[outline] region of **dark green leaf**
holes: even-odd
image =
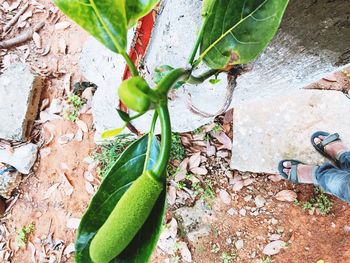
[[[130,28],[136,24],[137,20],[144,16],[148,14],[152,9],[159,1],[160,0],[127,0],[126,3],[126,9],[128,24],[129,28]]]
[[[275,34],[278,28],[289,0],[216,0],[212,8],[212,12],[208,17],[205,25],[203,38],[201,44],[201,54],[198,61],[203,59],[208,66],[214,69],[230,69],[233,65],[240,64],[246,64],[253,60],[264,50]]]
[[[121,110],[117,109],[118,114],[122,120],[126,123],[129,123],[132,119],[129,115],[129,114]]]
[[[134,181],[142,174],[147,148],[148,136],[144,136],[130,145],[123,153],[108,172],[99,189],[93,198],[88,209],[81,220],[75,244],[75,263],[92,263],[89,254],[89,248],[91,240],[108,217],[111,212],[122,196]],[[148,261],[158,240],[162,223],[165,207],[166,190],[164,190],[158,200],[150,216],[128,247],[112,262],[117,263],[125,262],[126,263],[144,263]],[[152,167],[157,159],[159,152],[159,148],[156,137],[154,137],[148,167]],[[166,184],[164,175],[164,185]]]
[[[114,52],[120,53],[126,49],[127,26],[127,22],[125,8],[125,0],[54,0],[55,4],[69,17],[102,43]]]

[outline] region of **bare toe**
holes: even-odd
[[[290,161],[285,161],[284,163],[283,161],[283,166],[286,168],[291,168],[292,164]]]

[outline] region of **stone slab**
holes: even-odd
[[[313,132],[321,130],[331,132],[338,132],[346,143],[350,146],[350,118],[348,118],[350,111],[350,99],[342,93],[337,91],[305,90],[301,89],[290,93],[277,95],[273,97],[252,100],[236,107],[234,111],[233,140],[232,157],[231,168],[236,170],[264,173],[277,173],[277,165],[280,160],[288,158],[297,159],[310,164],[319,164],[325,161],[314,149],[310,142],[310,137]]]
[[[9,153],[10,152],[5,149],[0,149],[0,162],[3,163],[10,165],[17,169],[20,173],[25,174],[29,174],[31,169],[35,162],[37,157],[38,147],[37,145],[30,143],[27,144],[21,145],[21,146],[13,149],[13,152]]]
[[[25,64],[19,63],[11,65],[0,77],[0,138],[10,140],[21,141],[26,140],[30,133],[33,124],[36,117],[42,89],[43,85],[43,79],[31,73],[30,69]]]

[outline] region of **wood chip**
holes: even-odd
[[[33,35],[33,40],[35,44],[36,48],[40,49],[42,48],[42,44],[40,35],[36,32],[34,32]]]

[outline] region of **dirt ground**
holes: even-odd
[[[232,171],[232,176],[228,175],[230,151],[226,156],[216,156],[225,172],[218,174],[219,169],[208,161],[203,164],[209,172],[206,176],[215,182],[213,186],[214,196],[210,201],[213,215],[210,219],[210,233],[196,242],[190,242],[187,237],[178,231],[177,239],[185,242],[191,254],[192,262],[277,262],[313,263],[320,262],[335,263],[350,262],[350,206],[336,198],[330,197],[333,204],[329,214],[321,215],[314,210],[306,211],[295,203],[276,200],[275,195],[282,190],[292,190],[300,203],[305,202],[313,195],[313,187],[304,185],[296,186],[267,175],[240,174],[236,171]],[[41,148],[39,157],[32,174],[25,178],[13,198],[7,201],[10,210],[1,220],[0,237],[0,261],[20,263],[25,262],[73,262],[73,244],[77,225],[100,181],[96,171],[97,165],[91,158],[96,149],[93,139],[94,131],[91,114],[88,108],[78,118],[88,126],[84,130],[81,140],[65,140],[68,135],[77,133],[82,129],[77,123],[64,119],[51,119],[37,126],[36,130],[41,132]],[[15,26],[4,38],[12,38],[43,19],[46,25],[39,33],[41,46],[33,41],[29,41],[18,47],[0,51],[0,70],[10,62],[18,59],[26,62],[34,71],[47,79],[41,101],[58,99],[65,102],[68,92],[74,83],[82,80],[78,65],[80,52],[87,34],[71,22],[55,8],[49,0],[32,1],[28,10],[33,12],[23,23],[24,29]],[[341,73],[336,73],[307,88],[350,90],[350,78]],[[168,255],[158,247],[151,262],[186,262],[182,253],[177,252],[173,255]],[[33,223],[35,228],[26,247],[20,249],[15,242],[19,229]],[[21,7],[9,12],[6,4],[27,3],[28,1],[0,1],[0,25],[4,25]],[[264,248],[275,239],[285,242],[279,253],[270,257],[263,253]],[[251,180],[237,192],[233,188],[229,180],[240,177]],[[177,205],[169,205],[166,223],[170,222]],[[256,209],[255,200],[258,196],[266,201],[261,208]],[[223,190],[233,198],[229,203],[222,197]],[[194,155],[192,149],[187,149],[188,156]],[[227,128],[226,131],[232,139],[231,129]],[[71,80],[67,85],[67,78],[71,73]],[[202,157],[212,159],[202,152]]]

